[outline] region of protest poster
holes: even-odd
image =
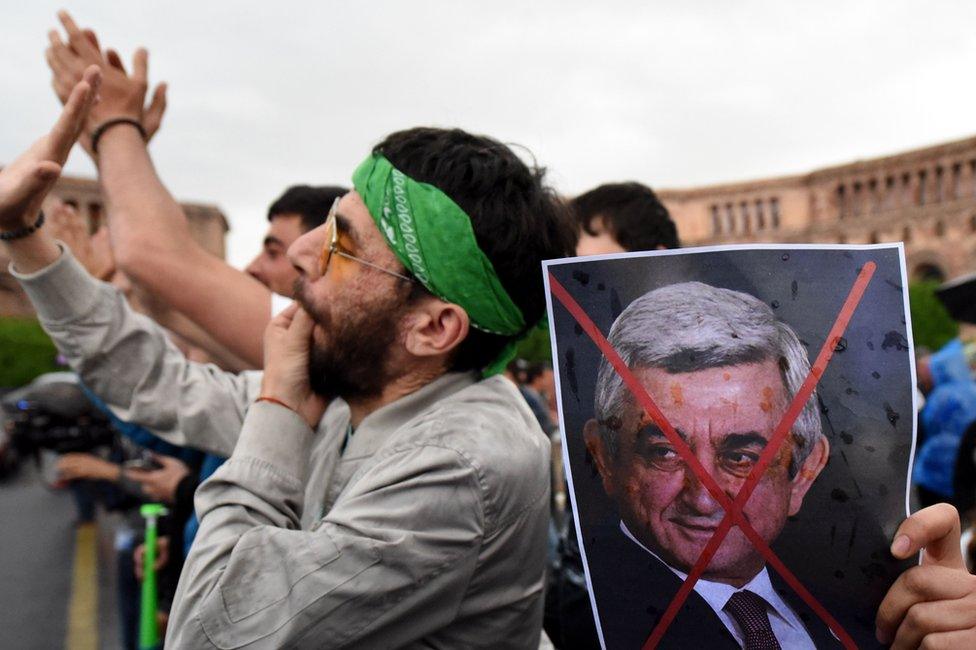
[[[565,467],[597,626],[605,648],[679,647],[736,648],[746,626],[759,625],[783,647],[876,647],[874,614],[887,589],[910,562],[895,561],[888,552],[891,536],[908,512],[908,489],[915,434],[915,369],[908,314],[904,254],[900,243],[865,246],[783,245],[732,246],[599,256],[546,262],[545,268]]]

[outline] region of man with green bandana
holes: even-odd
[[[510,360],[515,341],[540,322],[544,305],[540,260],[569,255],[575,243],[571,218],[541,177],[498,141],[457,130],[418,128],[389,135],[354,172],[354,190],[336,202],[325,224],[301,236],[288,251],[299,274],[295,304],[273,320],[265,335],[265,371],[235,375],[186,361],[154,323],[132,312],[113,287],[96,281],[40,227],[7,243],[14,268],[51,336],[85,382],[123,418],[149,428],[167,440],[231,457],[195,495],[200,528],[184,569],[169,622],[168,648],[391,647],[538,647],[541,626],[549,487],[549,442],[514,385],[497,373]]]

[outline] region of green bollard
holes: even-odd
[[[139,650],[158,650],[161,646],[157,621],[158,596],[157,591],[155,566],[157,549],[157,519],[168,512],[162,504],[151,503],[141,506],[140,513],[146,520],[145,547],[143,569],[143,577],[140,609]]]

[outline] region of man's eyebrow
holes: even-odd
[[[350,237],[357,246],[360,245],[359,239],[351,224],[350,220],[338,213],[336,213],[335,220],[337,232],[344,234]]]
[[[274,236],[269,235],[264,238],[263,243],[264,246],[271,246],[273,245],[284,246],[284,244],[281,240]]]
[[[755,445],[763,449],[768,443],[768,438],[756,432],[747,432],[743,433],[730,433],[723,437],[719,442],[720,446],[726,448],[738,448]]]

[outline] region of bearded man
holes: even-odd
[[[534,647],[540,636],[548,511],[549,442],[514,385],[497,374],[510,359],[514,341],[540,320],[544,303],[538,263],[573,251],[573,229],[561,203],[542,183],[542,175],[497,141],[457,130],[415,129],[392,134],[377,146],[353,175],[355,189],[336,203],[326,223],[300,237],[288,252],[299,273],[297,303],[273,320],[265,337],[265,372],[234,375],[187,361],[152,321],[131,312],[118,291],[94,279],[44,230],[38,207],[66,156],[98,76],[93,68],[68,102],[62,126],[0,173],[0,227],[13,267],[50,334],[85,383],[127,420],[144,425],[171,441],[231,457],[196,494],[200,528],[181,577],[166,638],[168,647]],[[139,137],[128,121],[108,127],[88,121],[83,129],[109,128]]]

